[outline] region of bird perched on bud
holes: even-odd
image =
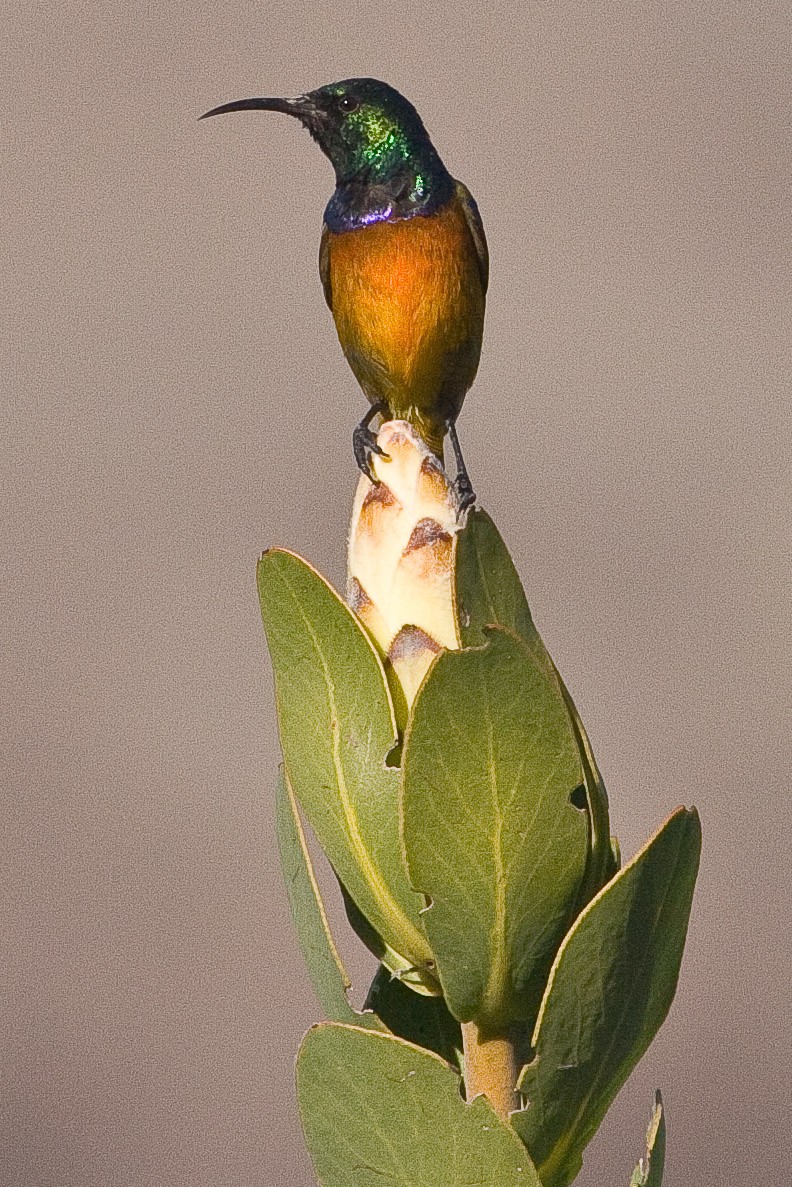
[[[329,84],[296,99],[252,98],[219,105],[200,118],[246,110],[278,111],[296,117],[310,132],[334,167],[337,185],[325,211],[319,258],[322,283],[344,354],[372,407],[352,435],[357,465],[374,480],[370,456],[381,451],[369,426],[375,418],[407,420],[442,461],[444,437],[449,434],[457,466],[457,490],[463,507],[475,500],[461,453],[454,423],[476,374],[481,349],[489,255],[477,205],[466,187],[449,174],[411,103],[387,83],[366,77]]]

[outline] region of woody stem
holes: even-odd
[[[508,1033],[493,1033],[482,1031],[473,1021],[462,1024],[466,1094],[468,1101],[481,1094],[485,1095],[497,1114],[504,1120],[508,1120],[509,1114],[519,1107],[516,1085],[520,1069],[518,1054],[515,1041]]]

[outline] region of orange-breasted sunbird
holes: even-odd
[[[486,240],[477,205],[466,186],[450,176],[413,105],[389,84],[370,78],[355,78],[324,86],[295,99],[254,97],[217,106],[201,118],[243,110],[279,111],[299,119],[335,167],[336,187],[325,211],[319,258],[321,280],[343,352],[372,407],[353,433],[356,463],[371,477],[371,453],[381,451],[369,426],[376,416],[409,421],[441,460],[447,432],[456,457],[459,500],[466,506],[475,500],[454,426],[466,394],[474,380],[480,358],[489,263]]]

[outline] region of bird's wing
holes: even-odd
[[[325,297],[328,307],[332,310],[332,293],[330,273],[329,231],[327,225],[323,224],[320,243],[319,260],[319,269]]]
[[[467,187],[461,181],[456,181],[456,195],[462,209],[475,246],[478,259],[478,263],[483,289],[487,290],[489,275],[489,253],[483,225],[476,202]]]

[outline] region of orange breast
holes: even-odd
[[[462,211],[455,200],[435,215],[391,223],[381,222],[361,229],[328,236],[332,309],[341,345],[359,382],[372,402],[385,401],[392,416],[441,422],[456,414],[477,369],[483,327],[484,297],[474,243]]]

